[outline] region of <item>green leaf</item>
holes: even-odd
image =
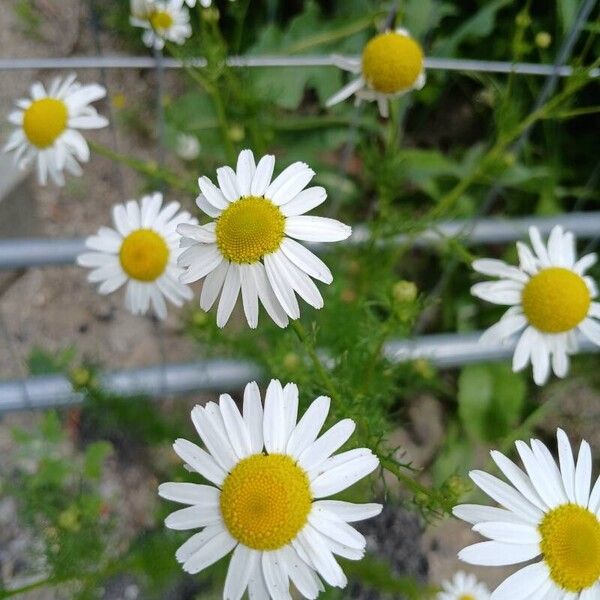
[[[520,374],[513,373],[510,367],[504,364],[484,364],[466,366],[461,372],[458,385],[459,416],[467,432],[475,438],[481,441],[493,442],[505,436],[513,425],[519,421],[525,400],[526,386],[524,379]]]
[[[494,28],[497,13],[506,6],[512,3],[512,0],[494,0],[487,3],[474,15],[468,19],[448,37],[444,39],[440,39],[433,47],[433,55],[446,57],[458,55],[458,48],[463,42],[479,38],[484,38],[490,36]]]
[[[92,479],[99,479],[102,472],[102,468],[107,457],[112,451],[112,445],[106,441],[98,441],[87,446],[84,459],[84,472],[86,476]]]

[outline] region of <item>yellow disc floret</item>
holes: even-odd
[[[247,196],[233,203],[221,214],[217,221],[216,228],[217,245],[225,258],[236,263],[253,263],[259,261],[264,255],[272,253],[278,249],[284,236],[285,218],[277,206],[263,197]]]
[[[573,504],[565,504],[547,513],[539,526],[539,530],[542,538],[541,549],[545,561],[550,571],[551,578],[560,587],[571,592],[579,592],[593,586],[600,578],[600,522],[594,513],[580,506]]]
[[[590,292],[583,278],[567,268],[552,267],[543,270],[531,278],[524,288],[522,294],[522,304],[523,310],[531,325],[544,333],[559,333],[572,330],[587,316],[591,302]]]
[[[279,454],[264,455],[259,453],[244,459],[238,463],[224,481],[220,499],[221,512],[227,528],[233,537],[248,547],[258,550],[276,550],[291,542],[306,524],[312,501],[307,474],[295,462],[290,456]]]
[[[139,229],[129,234],[123,241],[119,255],[121,265],[123,269],[131,278],[145,282],[154,281],[162,275],[167,265],[169,257],[169,248],[161,235],[151,229]]]
[[[470,594],[463,594],[457,599],[460,600],[476,600],[475,597]]]
[[[362,67],[363,77],[372,88],[379,92],[386,94],[395,94],[412,88],[423,70],[424,58],[421,46],[412,38],[406,35],[394,32],[388,32],[377,35],[368,42],[363,51],[362,60]]]
[[[168,29],[174,24],[174,20],[171,14],[165,11],[156,10],[158,11],[154,11],[150,17],[150,23],[154,29]]]
[[[51,146],[58,137],[64,132],[67,127],[68,119],[68,109],[63,101],[53,98],[45,98],[35,101],[25,110],[23,118],[23,129],[29,141],[35,146],[39,148],[45,148]]]

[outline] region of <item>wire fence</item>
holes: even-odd
[[[252,363],[232,360],[208,360],[200,363],[166,364],[163,357],[163,364],[101,375],[101,383],[110,391],[122,394],[144,394],[152,397],[239,388],[251,379],[261,379],[260,369]],[[495,185],[476,217],[465,221],[441,222],[415,237],[397,235],[391,242],[401,244],[410,241],[416,248],[440,244],[449,238],[457,238],[467,244],[505,243],[524,237],[532,224],[546,234],[558,223],[574,232],[578,238],[591,240],[590,246],[597,242],[600,229],[600,212],[573,213],[556,217],[526,217],[518,219],[496,219],[484,218],[500,189]],[[109,56],[103,53],[95,0],[89,0],[90,22],[94,36],[96,55],[55,58],[0,58],[0,71],[99,69],[104,83],[107,69],[153,69],[156,75],[157,155],[160,165],[164,162],[165,148],[163,100],[164,96],[164,70],[186,67],[181,60],[163,57],[161,52],[145,57]],[[554,64],[548,64],[427,57],[425,69],[466,73],[481,73],[547,77],[536,103],[537,108],[553,91],[559,78],[569,77],[578,72],[593,78],[600,77],[600,68],[573,67],[566,64],[590,14],[597,4],[596,0],[583,0],[572,26],[559,48]],[[512,345],[479,344],[480,331],[468,334],[448,334],[421,336],[413,339],[392,341],[383,349],[387,358],[397,363],[422,358],[443,369],[476,362],[507,359],[515,349]],[[0,382],[0,412],[30,408],[46,408],[81,402],[81,395],[74,392],[68,379],[59,375],[24,378]],[[37,239],[0,240],[0,270],[55,266],[72,264],[84,247],[84,239]],[[278,68],[335,67],[337,58],[333,55],[295,56],[230,56],[225,63],[232,68]],[[347,243],[354,245],[369,241],[369,229],[359,225]],[[440,294],[455,265],[451,263],[432,294]],[[203,57],[186,60],[187,65],[202,68],[208,64]],[[585,352],[599,351],[597,347],[582,339],[580,349]],[[14,348],[7,329],[2,326],[1,331],[8,348]],[[519,151],[527,141],[527,131],[517,143]],[[16,372],[22,372],[22,365],[16,364]],[[117,137],[113,128],[112,135],[116,147]],[[122,175],[118,174],[121,188],[123,183]]]

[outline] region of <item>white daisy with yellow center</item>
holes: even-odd
[[[499,278],[499,281],[479,283],[472,287],[471,293],[480,298],[496,304],[511,306],[498,323],[487,330],[482,337],[482,341],[499,341],[504,343],[519,335],[513,359],[513,370],[518,371],[532,363],[534,380],[539,385],[545,384],[551,368],[558,377],[565,377],[569,367],[569,355],[578,349],[577,335],[579,331],[594,343],[600,345],[600,303],[594,301],[598,294],[597,285],[585,272],[596,263],[596,254],[588,254],[577,260],[574,235],[557,226],[550,233],[547,245],[543,243],[539,231],[533,227],[529,231],[532,249],[522,242],[517,242],[520,264],[517,268],[494,258],[473,261],[473,268],[480,273]]]
[[[367,43],[360,59],[353,59],[341,56],[333,56],[336,66],[359,76],[344,87],[327,101],[326,106],[333,106],[355,94],[357,104],[363,101],[377,101],[381,116],[385,118],[389,116],[389,100],[405,94],[410,91],[422,89],[426,81],[423,50],[418,42],[412,38],[407,30],[400,28],[395,30],[378,34]]]
[[[36,160],[38,180],[41,185],[46,185],[49,177],[58,185],[65,185],[63,170],[80,177],[82,170],[78,162],[88,162],[90,155],[88,144],[78,129],[96,129],[104,127],[108,124],[108,120],[100,114],[89,104],[102,98],[107,94],[105,88],[97,84],[82,85],[76,82],[76,75],[72,74],[64,78],[55,78],[47,90],[41,82],[34,83],[31,87],[31,98],[19,99],[16,103],[17,109],[9,114],[8,120],[18,128],[13,131],[3,149],[6,152],[14,152],[14,161],[21,170],[26,168]]]
[[[132,0],[130,22],[134,27],[140,27],[145,30],[142,38],[145,45],[150,48],[160,49],[164,48],[165,40],[181,45],[192,35],[189,12],[183,5],[183,0]]]
[[[97,234],[86,239],[86,245],[91,251],[78,255],[77,264],[93,269],[88,276],[89,281],[99,284],[98,292],[103,295],[111,293],[126,284],[125,306],[133,314],[146,314],[151,307],[156,315],[163,320],[167,314],[165,298],[177,306],[181,306],[185,300],[190,300],[193,295],[191,289],[178,281],[182,271],[177,265],[177,258],[181,252],[180,244],[181,238],[176,229],[181,223],[193,224],[198,222],[186,211],[179,211],[180,204],[174,201],[162,207],[163,197],[159,192],[142,198],[140,202],[133,200],[113,207],[113,220],[116,229],[101,227]]]
[[[478,581],[474,575],[458,571],[451,580],[442,582],[442,591],[437,594],[436,600],[490,600],[490,594],[489,590],[485,584]]]
[[[527,562],[540,557],[539,561],[530,564],[509,577],[492,593],[491,600],[595,600],[600,598],[600,478],[592,485],[592,458],[589,443],[582,441],[576,463],[567,436],[560,428],[557,432],[559,459],[558,466],[547,447],[538,440],[531,440],[531,447],[521,440],[515,443],[524,466],[525,472],[504,455],[492,450],[492,459],[512,485],[482,471],[474,471],[469,474],[476,485],[503,508],[474,505],[460,505],[453,510],[456,516],[474,525],[472,529],[490,540],[467,547],[459,553],[459,558],[470,564],[492,566],[510,565]]]
[[[365,538],[349,524],[380,514],[381,504],[357,504],[324,498],[344,490],[377,468],[378,460],[369,449],[359,448],[333,455],[350,437],[356,425],[349,419],[342,420],[318,437],[329,411],[330,399],[322,396],[314,400],[298,422],[298,387],[291,383],[284,387],[274,379],[268,387],[263,408],[258,387],[254,381],[245,387],[242,413],[228,394],[221,395],[219,403],[210,402],[204,407],[196,406],[192,412],[192,420],[207,450],[181,438],[175,442],[174,449],[190,470],[198,473],[212,484],[166,483],[159,487],[159,496],[188,506],[169,515],[165,522],[167,527],[178,530],[202,528],[178,549],[176,557],[187,573],[198,573],[233,551],[223,592],[223,600],[240,600],[247,588],[253,600],[290,600],[290,581],[304,598],[316,598],[323,589],[322,580],[335,587],[345,588],[347,580],[334,555],[353,560],[361,560],[365,551]]]
[[[315,174],[305,163],[297,162],[288,167],[271,182],[276,158],[270,155],[262,157],[257,165],[251,150],[243,150],[239,155],[236,171],[227,166],[217,169],[218,188],[206,176],[199,179],[200,194],[196,202],[199,208],[215,220],[203,226],[181,225],[179,230],[188,249],[180,256],[179,265],[188,269],[180,280],[186,284],[206,277],[200,299],[200,306],[208,312],[220,294],[217,312],[217,323],[220,328],[226,324],[241,291],[245,314],[250,328],[257,327],[259,299],[277,326],[286,327],[289,318],[296,319],[301,315],[296,293],[317,310],[323,306],[323,299],[312,278],[330,284],[333,275],[323,262],[295,239],[311,242],[333,242],[345,239],[351,234],[351,228],[334,219],[303,214],[324,202],[327,195],[323,187],[306,187]]]

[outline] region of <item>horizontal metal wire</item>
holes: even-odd
[[[47,58],[0,58],[0,71],[55,69],[149,69],[157,68],[154,57],[103,56],[81,57]],[[566,65],[556,67],[550,64],[522,63],[465,59],[439,58],[430,57],[425,60],[426,69],[434,70],[506,74],[513,73],[524,75],[545,76],[556,74],[562,77],[567,77],[573,74],[573,67]],[[296,56],[232,56],[227,59],[227,64],[232,67],[297,67],[336,66],[334,55]],[[183,68],[183,63],[180,59],[164,58],[164,68],[171,69]],[[187,64],[200,68],[206,67],[207,61],[203,58],[191,58]],[[595,68],[588,71],[590,77],[600,77],[600,69]]]
[[[105,373],[99,380],[105,390],[123,395],[143,395],[154,398],[183,395],[199,392],[221,392],[240,389],[250,381],[264,379],[258,366],[248,362],[231,360],[207,360],[202,362],[171,364]],[[468,364],[508,359],[514,351],[514,343],[506,345],[479,342],[481,331],[467,334],[440,334],[424,336],[412,340],[392,341],[383,350],[388,359],[394,362],[405,362],[417,359],[426,359],[439,368],[450,368]],[[82,395],[73,391],[69,380],[61,375],[44,375],[21,380],[11,380],[0,382],[0,414],[4,412],[31,409],[44,409],[76,404],[82,402]],[[600,348],[585,339],[580,338],[580,348],[582,352],[599,352]]]
[[[524,238],[530,225],[538,227],[542,234],[547,235],[554,226],[559,224],[571,231],[580,239],[594,239],[600,230],[600,210],[599,212],[571,213],[548,217],[529,217],[510,219],[489,218],[477,220],[471,230],[470,221],[462,220],[447,222],[440,222],[438,226],[427,230],[415,238],[412,243],[417,247],[431,246],[440,243],[444,238],[457,236],[465,242],[471,245],[487,243],[504,243]],[[20,239],[0,239],[0,270],[73,264],[78,254],[85,250],[84,238],[62,238],[50,239],[30,238]],[[347,243],[355,245],[365,243],[369,238],[369,229],[364,226],[357,226]],[[399,244],[409,241],[407,236],[401,235],[394,238],[393,242]],[[313,245],[315,251],[326,250],[326,246]]]

